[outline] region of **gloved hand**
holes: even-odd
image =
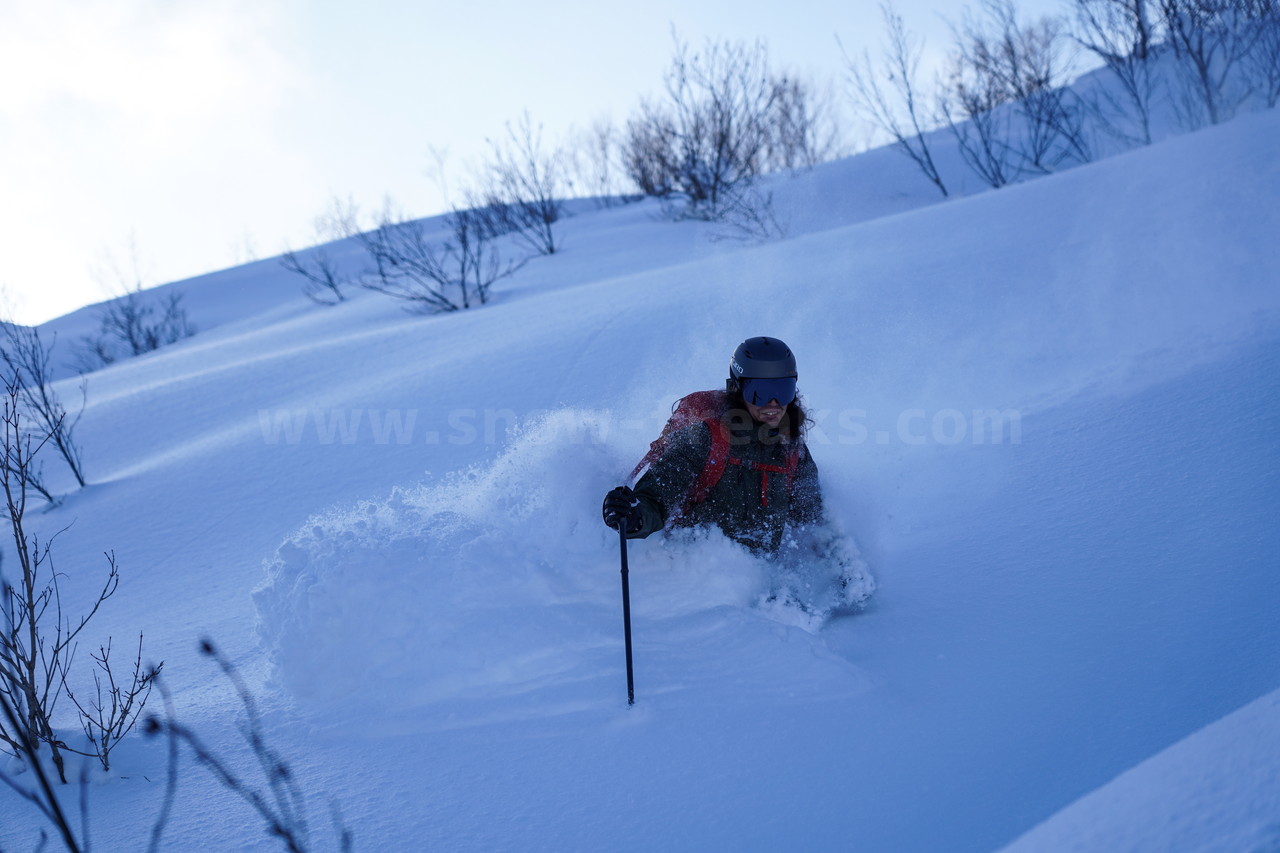
[[[642,516],[638,500],[631,489],[626,486],[619,486],[608,492],[603,501],[602,512],[604,523],[611,528],[618,529],[620,523],[625,523],[625,529],[628,534],[639,530],[642,525]]]

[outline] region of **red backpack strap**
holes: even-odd
[[[685,502],[685,510],[705,499],[717,484],[723,475],[729,460],[730,437],[728,428],[720,417],[709,417],[704,420],[708,428],[711,440],[707,459],[692,488]]]
[[[789,495],[792,493],[794,480],[799,465],[802,448],[801,446],[793,446],[787,455],[786,469],[787,483],[787,491]]]
[[[785,465],[777,466],[743,461],[730,455],[731,438],[729,429],[723,418],[727,395],[722,391],[703,391],[687,395],[678,401],[660,436],[651,443],[648,451],[632,471],[630,479],[633,484],[646,468],[658,461],[667,450],[674,435],[681,430],[701,420],[707,427],[711,438],[707,458],[685,499],[678,515],[683,515],[693,506],[705,500],[721,479],[729,463],[761,471],[762,486],[761,503],[767,505],[768,473],[785,474],[787,493],[791,494],[803,447],[795,444],[787,453]]]
[[[801,451],[800,447],[793,447],[788,452],[786,458],[786,464],[781,466],[755,462],[731,457],[725,458],[725,464],[739,465],[747,469],[760,472],[761,478],[761,506],[768,506],[769,473],[786,474],[786,490],[788,495],[792,495],[795,476],[799,464]],[[720,472],[722,475],[724,466],[720,465]]]
[[[651,444],[648,451],[632,470],[629,480],[633,485],[646,468],[657,462],[666,451],[674,435],[682,429],[699,421],[708,421],[719,418],[726,405],[726,395],[724,391],[702,391],[689,394],[677,401],[670,416],[661,433]]]

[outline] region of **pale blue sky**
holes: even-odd
[[[836,34],[852,51],[875,45],[882,33],[877,3],[798,0],[790,3],[669,0],[639,4],[474,0],[470,3],[306,0],[0,0],[0,258],[0,285],[16,319],[37,323],[108,296],[107,288],[137,268],[146,286],[194,275],[309,243],[314,218],[334,196],[350,197],[367,210],[389,195],[413,214],[437,213],[445,204],[431,173],[433,150],[446,151],[455,186],[491,137],[527,109],[552,140],[603,115],[622,122],[644,93],[657,90],[670,55],[672,27],[694,45],[708,37],[765,40],[775,64],[838,84],[842,64]],[[926,0],[899,0],[898,7],[912,28],[939,54],[947,45],[943,16],[958,17],[964,5]],[[1061,8],[1057,0],[1020,0],[1027,14]]]

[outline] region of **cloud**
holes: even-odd
[[[191,239],[200,230],[196,221],[160,223],[162,216],[174,221],[182,195],[208,195],[208,203],[180,213],[197,217],[230,200],[218,197],[216,171],[247,152],[270,162],[288,157],[273,137],[277,112],[307,83],[293,52],[285,17],[291,0],[226,0],[149,2],[145,0],[73,0],[54,3],[0,3],[0,105],[0,198],[0,282],[25,293],[30,312],[46,317],[101,297],[88,269],[105,248],[121,246],[136,231],[143,255],[175,242],[165,227],[183,227]],[[160,275],[173,266],[160,257]]]
[[[200,122],[212,113],[268,102],[290,78],[290,65],[274,47],[278,4],[258,2],[146,2],[142,0],[74,0],[70,2],[0,6],[0,74],[21,84],[0,90],[0,112],[27,114],[63,100],[128,119]]]

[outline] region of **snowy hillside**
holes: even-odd
[[[563,223],[565,253],[533,260],[481,311],[419,318],[370,293],[331,309],[309,304],[278,266],[265,262],[183,283],[198,337],[91,375],[81,435],[90,484],[31,522],[55,543],[68,600],[95,591],[107,549],[115,550],[124,580],[91,627],[104,638],[146,635],[147,656],[163,660],[179,718],[250,775],[234,693],[195,647],[208,634],[232,657],[265,707],[267,732],[308,793],[314,847],[333,850],[329,804],[336,803],[360,850],[984,850],[1107,850],[1115,838],[1137,839],[1133,849],[1216,849],[1217,801],[1196,790],[1201,757],[1257,805],[1229,813],[1231,837],[1262,844],[1279,803],[1273,700],[1246,710],[1259,739],[1197,737],[1172,752],[1180,773],[1141,763],[1280,686],[1278,424],[1280,351],[1278,114],[1275,110],[1023,185],[939,203],[903,160],[884,150],[822,168],[776,190],[790,238],[758,247],[707,240],[708,225],[663,222],[649,204],[579,214]],[[599,497],[624,477],[681,393],[719,385],[736,342],[758,333],[781,337],[796,351],[830,514],[859,547],[879,586],[870,611],[819,625],[758,604],[772,569],[718,537],[651,538],[630,547],[638,704],[626,708],[615,536],[599,523]],[[121,746],[113,773],[89,787],[95,850],[140,850],[161,801],[165,746],[136,737]],[[276,850],[247,808],[188,760],[163,849]],[[1150,784],[1203,819],[1190,827],[1143,808],[1132,826],[1111,804]],[[29,805],[0,796],[0,848],[33,847],[41,822]],[[84,312],[49,324],[66,341],[89,325]],[[1072,828],[1105,820],[1115,832],[1082,837]]]
[[[1276,791],[1280,784],[1280,770],[1275,757],[1280,741],[1280,693],[1272,692],[1166,750],[1080,800],[1005,849],[1006,853],[1155,849],[1261,851],[1280,850],[1280,823],[1276,818]]]

